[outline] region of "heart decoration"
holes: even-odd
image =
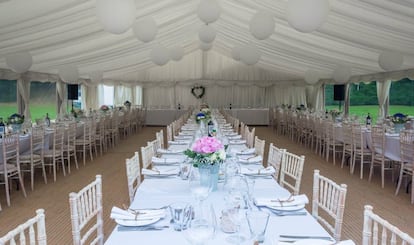
[[[192,95],[198,99],[200,99],[204,96],[205,92],[205,87],[203,86],[196,86],[192,87],[191,91]]]

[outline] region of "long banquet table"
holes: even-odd
[[[177,176],[165,178],[145,178],[139,187],[133,201],[130,206],[131,209],[141,209],[165,207],[172,203],[180,201],[196,204],[195,200],[192,198],[188,180],[183,180]],[[134,230],[122,231],[118,230],[119,225],[117,225],[106,241],[106,245],[152,244],[167,244],[176,245],[190,244],[183,235],[184,232],[174,231],[170,222],[170,217],[168,209],[166,217],[157,222],[155,225],[160,226],[169,226],[168,228],[154,231],[138,231]],[[265,240],[264,245],[271,245],[276,244],[278,234],[332,237],[308,212],[306,215],[298,216],[281,216],[271,215],[265,236]],[[270,175],[254,178],[255,182],[253,193],[253,198],[285,198],[290,196],[290,193],[279,185]],[[225,206],[224,198],[226,193],[223,187],[223,183],[219,183],[217,191],[212,192],[204,203],[205,206],[213,205],[218,224],[216,236],[206,244],[230,244],[225,239],[230,235],[220,230],[220,219],[221,213]],[[247,221],[243,221],[241,231],[244,236],[248,237],[248,226]],[[241,167],[251,167],[264,168],[260,163],[253,166],[250,163]],[[169,149],[176,150],[181,147],[189,147],[184,145],[172,145]],[[229,145],[229,149],[239,149],[246,146],[236,145]],[[243,244],[253,244],[252,239],[247,239]],[[179,154],[175,157],[179,158]]]

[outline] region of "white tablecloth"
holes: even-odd
[[[182,201],[195,203],[191,196],[188,182],[179,178],[157,179],[149,179],[143,181],[136,194],[136,197],[130,208],[152,208],[161,207],[178,201]],[[118,231],[117,226],[105,242],[106,245],[164,244],[179,245],[189,244],[186,240],[181,232],[174,231],[172,227],[169,223],[170,218],[169,215],[157,223],[157,225],[169,225],[170,228],[159,231]],[[271,245],[277,234],[302,235],[307,235],[330,236],[315,219],[309,214],[305,216],[271,216],[270,218],[266,235],[265,245]],[[256,178],[254,193],[254,197],[284,197],[289,196],[289,192],[280,187],[273,179],[267,178]],[[206,205],[213,204],[219,224],[220,214],[224,207],[224,202],[223,198],[225,193],[222,189],[223,185],[219,182],[218,191],[212,192],[209,197],[205,202]],[[230,244],[225,240],[229,235],[221,231],[219,226],[218,231],[215,238],[207,244]],[[242,224],[242,231],[247,231],[247,224],[244,220]],[[244,244],[252,245],[252,240],[247,240]],[[242,233],[246,236],[249,234]]]
[[[227,114],[228,113],[237,118],[242,122],[243,122],[248,125],[268,125],[269,123],[269,109],[267,108],[258,108],[256,109],[239,109],[225,110]]]

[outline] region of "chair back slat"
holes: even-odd
[[[340,185],[328,178],[320,175],[319,170],[314,170],[313,188],[312,211],[312,216],[322,224],[333,236],[336,241],[340,241],[343,221],[343,217],[345,206],[345,202],[347,190],[347,185],[343,184]],[[324,213],[322,216],[318,211],[323,211]]]
[[[305,158],[304,156],[299,156],[289,152],[285,152],[281,166],[280,170],[280,174],[279,183],[282,187],[288,187],[292,192],[295,195],[299,194],[302,175]]]
[[[409,235],[387,221],[373,212],[373,207],[367,204],[364,209],[364,213],[363,234],[362,245],[366,245],[389,244],[394,245],[398,244],[405,245],[409,245],[414,244],[414,238]]]
[[[153,150],[153,146],[151,145],[146,145],[148,146],[141,147],[141,152],[142,164],[142,168],[146,168],[146,169],[150,167],[152,162],[152,158],[154,155]]]
[[[276,181],[280,181],[279,180],[280,167],[283,160],[286,149],[281,149],[273,145],[273,143],[272,142],[269,146],[268,157],[267,165],[269,166],[273,166],[273,167],[275,170],[275,174],[273,175]]]
[[[254,144],[255,152],[256,154],[262,156],[263,158],[264,154],[265,144],[265,140],[259,139],[256,135],[254,139]]]
[[[71,216],[73,240],[74,245],[93,244],[98,244],[102,245],[104,240],[103,233],[103,223],[102,200],[102,180],[100,175],[97,175],[95,180],[77,193],[73,192],[69,194],[69,200],[71,212]],[[97,223],[91,223],[94,218]],[[91,236],[96,234],[95,239]],[[87,243],[89,240],[93,240],[91,242]]]
[[[141,182],[141,170],[139,160],[139,153],[135,152],[134,156],[126,159],[126,169],[127,179],[128,189],[130,200],[131,204],[135,196],[136,191],[138,188]]]
[[[30,244],[31,245],[47,245],[47,240],[45,224],[45,215],[43,209],[37,209],[36,212],[36,216],[26,221],[25,223],[21,224],[14,229],[10,231],[4,236],[0,238],[0,244],[4,244],[8,243],[11,245],[16,244],[16,240],[18,240],[20,245]]]

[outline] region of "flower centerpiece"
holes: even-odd
[[[8,119],[8,124],[23,124],[24,122],[24,115],[19,114],[15,113],[11,115]]]
[[[391,121],[395,124],[405,124],[408,120],[408,115],[405,115],[401,113],[397,113],[392,116]]]
[[[110,108],[106,105],[102,105],[100,108],[101,111],[103,112],[107,112],[109,109]]]
[[[8,117],[7,123],[10,125],[11,125],[13,131],[16,132],[20,131],[23,123],[24,123],[24,115],[19,114],[15,113]]]
[[[193,166],[198,168],[201,174],[206,171],[209,171],[210,175],[212,178],[213,190],[217,189],[218,174],[220,165],[226,158],[226,154],[224,145],[215,137],[210,137],[206,136],[199,139],[193,144],[192,149],[188,149],[183,153],[193,160]]]
[[[341,113],[340,111],[336,109],[333,109],[329,111],[329,113],[331,116],[333,121],[337,120],[336,119]]]
[[[124,102],[124,106],[128,108],[128,110],[131,106],[132,105],[130,101],[128,101],[128,100]]]

